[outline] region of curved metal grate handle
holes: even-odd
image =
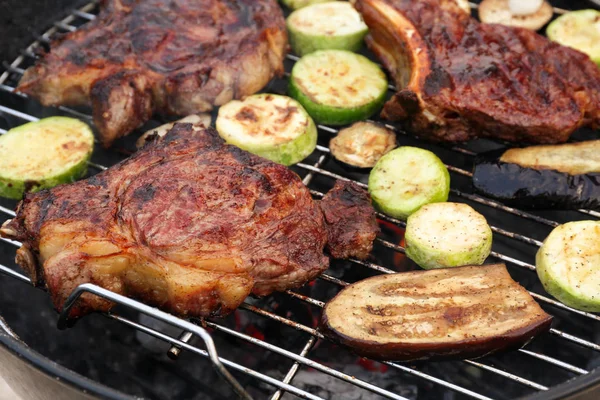
[[[65,328],[68,323],[68,317],[72,308],[82,294],[87,293],[99,296],[112,302],[123,305],[130,308],[176,327],[183,329],[201,338],[204,342],[211,361],[216,370],[232,387],[239,397],[248,400],[253,400],[250,395],[223,365],[219,357],[213,340],[211,336],[205,329],[201,327],[139,302],[90,283],[86,283],[78,286],[68,297],[60,313],[57,325],[59,329]]]

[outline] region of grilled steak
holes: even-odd
[[[209,110],[230,100],[252,94],[259,90],[276,74],[282,73],[287,39],[282,11],[275,0],[104,0],[101,12],[94,21],[52,43],[50,52],[24,74],[17,90],[36,98],[44,105],[68,105],[91,104],[95,123],[106,146],[147,121],[154,112],[176,115],[186,115]]]
[[[379,230],[374,210],[368,193],[355,183],[342,181],[337,181],[333,189],[325,195],[319,204],[325,218],[328,235],[327,247],[332,256],[336,258],[344,258],[355,257],[361,259],[366,259],[373,248],[373,242]]]
[[[480,136],[538,143],[558,143],[566,141],[573,131],[583,125],[600,126],[600,70],[587,56],[575,50],[558,45],[529,30],[480,23],[462,10],[454,0],[357,0],[356,5],[371,30],[367,42],[391,74],[399,90],[385,106],[382,115],[386,119],[406,122],[408,128],[420,136],[437,141],[462,141]]]
[[[19,205],[16,218],[4,224],[0,232],[4,236],[23,241],[23,246],[17,251],[17,261],[29,274],[37,285],[45,283],[58,310],[76,285],[90,282],[183,316],[223,315],[233,310],[251,293],[262,295],[299,286],[314,278],[326,269],[329,263],[323,252],[328,236],[323,214],[298,176],[287,168],[226,144],[214,130],[181,123],[175,125],[164,137],[146,146],[130,158],[89,179],[28,195]],[[107,310],[110,303],[86,294],[71,313],[72,318],[93,310]],[[340,202],[336,211],[343,215],[345,207],[356,219],[361,215],[371,221],[364,204],[359,202],[360,213],[353,203]],[[366,224],[358,220],[341,234],[352,236],[348,230],[360,228]],[[351,196],[368,199],[368,195],[360,188],[354,188]],[[363,249],[371,248],[364,238],[359,242]]]

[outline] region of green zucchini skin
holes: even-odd
[[[388,89],[387,77],[380,67],[364,56],[343,50],[321,50],[308,54],[297,61],[292,70],[288,88],[289,95],[297,100],[317,123],[339,126],[363,120],[375,114],[384,104]]]
[[[292,142],[282,145],[277,148],[267,149],[256,151],[255,154],[283,165],[289,166],[298,163],[310,155],[314,150],[317,143],[318,133],[314,122],[309,118],[305,133]]]
[[[382,108],[386,98],[386,92],[382,92],[382,94],[371,102],[360,107],[348,108],[340,108],[316,103],[311,100],[309,96],[305,95],[295,82],[291,78],[288,89],[290,96],[296,99],[306,110],[316,122],[329,125],[337,126],[349,124],[369,118]]]
[[[598,254],[600,234],[600,221],[574,221],[556,227],[545,240],[536,255],[536,271],[541,282],[547,292],[564,304],[579,310],[591,312],[600,312],[600,292],[598,288],[598,279],[596,259]]]
[[[310,155],[316,147],[318,135],[316,125],[304,108],[295,100],[286,96],[267,94],[257,94],[247,97],[242,101],[234,100],[220,107],[216,123],[216,128],[222,138],[228,143],[275,162],[288,166],[299,162]],[[285,134],[289,134],[290,130],[294,133],[294,138],[283,139]],[[280,142],[272,142],[272,138],[281,138]],[[275,115],[281,116],[273,120]],[[255,138],[261,138],[258,142]]]
[[[357,52],[362,46],[364,38],[368,34],[368,29],[357,12],[350,3],[338,1],[311,5],[295,11],[286,19],[286,23],[290,44],[295,54],[302,56],[318,50],[336,49]],[[337,30],[336,22],[347,29],[352,26],[352,31],[348,32]],[[324,22],[328,24],[325,32],[321,29]],[[306,26],[311,23],[316,23],[316,25]]]
[[[32,193],[57,186],[61,184],[72,183],[86,176],[88,169],[87,159],[85,162],[82,162],[62,174],[51,177],[47,179],[18,181],[13,179],[9,179],[0,177],[0,196],[11,199],[20,200],[23,196],[24,193],[32,192]]]
[[[362,46],[364,37],[366,36],[367,32],[341,36],[337,37],[327,37],[323,36],[319,37],[313,35],[309,35],[296,30],[288,24],[288,31],[290,32],[289,39],[291,47],[297,55],[302,56],[318,50],[333,49],[347,50],[349,51],[356,52],[360,50]]]
[[[569,12],[560,16],[550,23],[546,30],[546,34],[549,39],[565,46],[571,47],[588,55],[593,62],[600,67],[600,35],[593,36],[598,31],[594,28],[594,24],[600,17],[600,11],[592,9],[584,9]],[[569,26],[576,31],[569,33]],[[584,40],[577,40],[584,37]]]
[[[56,116],[46,118],[19,126],[12,129],[0,137],[0,157],[9,163],[0,168],[0,197],[20,200],[26,192],[35,192],[62,184],[71,183],[87,175],[88,162],[92,154],[94,142],[94,136],[88,125],[76,119],[65,117]],[[16,172],[24,165],[28,166],[28,172]],[[30,140],[36,140],[38,148],[28,144]],[[48,165],[49,156],[58,164]],[[19,157],[18,162],[11,161],[13,156]]]
[[[484,217],[470,206],[460,203],[433,203],[424,206],[408,217],[405,234],[405,247],[407,256],[422,268],[431,269],[458,267],[466,265],[482,265],[491,252],[493,237],[492,231]],[[449,248],[448,244],[453,244]]]
[[[562,209],[566,210],[583,208],[587,209],[600,210],[600,173],[573,175],[553,170],[539,170],[499,161],[502,152],[491,152],[477,158],[473,171],[473,186],[478,193],[499,201],[507,205],[530,209]]]
[[[374,206],[380,211],[392,217],[404,220],[427,204],[444,202],[448,200],[450,185],[450,176],[448,170],[440,159],[433,153],[424,149],[407,146],[400,146],[381,157],[369,175],[368,187]],[[422,177],[415,178],[414,171],[415,165],[427,172],[428,177],[425,181]]]

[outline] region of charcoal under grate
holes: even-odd
[[[549,398],[558,392],[558,386],[570,380],[581,381],[587,376],[600,375],[593,371],[600,363],[600,316],[572,309],[554,300],[545,293],[535,274],[534,256],[542,241],[556,225],[569,221],[600,218],[600,213],[586,210],[558,212],[527,212],[507,207],[473,193],[471,186],[471,167],[478,152],[503,147],[502,143],[482,139],[454,146],[435,145],[421,141],[395,126],[386,125],[397,133],[399,144],[417,146],[434,151],[448,167],[452,180],[450,200],[468,203],[487,217],[494,233],[494,246],[489,261],[505,261],[513,278],[525,286],[544,309],[555,317],[552,330],[520,350],[476,360],[400,364],[359,358],[347,350],[324,339],[317,328],[322,306],[346,285],[373,275],[411,270],[419,268],[404,256],[403,240],[404,222],[378,214],[382,232],[368,261],[333,259],[330,269],[316,280],[299,289],[262,298],[249,298],[235,313],[223,319],[205,321],[197,325],[163,314],[136,301],[111,297],[120,301],[113,313],[90,315],[63,332],[56,329],[56,317],[47,294],[16,281],[29,282],[13,262],[17,242],[3,239],[0,244],[0,307],[0,314],[20,338],[35,350],[76,372],[133,396],[148,398],[193,399],[229,399],[235,393],[229,383],[215,372],[206,346],[213,342],[223,365],[254,398],[358,399],[506,399],[547,394]],[[26,122],[53,115],[67,115],[91,123],[88,108],[48,108],[12,91],[26,68],[34,63],[37,50],[45,48],[59,34],[72,31],[95,17],[99,7],[93,1],[57,22],[5,68],[0,78],[0,133]],[[337,180],[352,180],[366,187],[368,175],[344,171],[331,159],[327,143],[337,129],[319,124],[319,145],[310,157],[293,167],[317,199],[329,190]],[[136,134],[119,140],[108,152],[97,145],[90,166],[91,175],[123,159],[133,152]],[[285,61],[286,73],[283,79],[274,79],[264,91],[286,94],[286,78],[297,57],[289,53]],[[0,200],[0,223],[14,215],[15,201]],[[592,130],[582,130],[574,135],[574,141],[593,137]],[[138,131],[144,131],[165,122],[153,119]],[[207,342],[197,338],[200,331],[208,332]],[[79,289],[94,291],[102,290],[91,285]]]

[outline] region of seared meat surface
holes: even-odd
[[[1,234],[23,241],[23,247],[18,250],[17,260],[37,284],[45,283],[56,307],[60,309],[71,291],[79,284],[90,282],[183,316],[223,315],[233,310],[251,293],[262,295],[299,286],[316,277],[328,267],[329,262],[323,251],[328,237],[322,212],[298,176],[287,168],[228,145],[211,129],[193,129],[192,124],[176,124],[162,140],[149,144],[130,158],[89,179],[28,195],[18,207],[17,217],[3,226]],[[73,318],[94,310],[107,310],[111,305],[87,294],[72,312]]]
[[[382,115],[386,119],[406,122],[407,127],[417,135],[436,141],[462,141],[481,136],[536,143],[564,143],[574,130],[583,125],[600,126],[600,70],[587,56],[575,50],[556,44],[530,30],[480,23],[462,10],[454,0],[357,0],[356,5],[371,29],[366,43],[379,57],[394,79],[399,91],[385,106]]]
[[[274,75],[284,72],[282,62],[287,44],[285,21],[276,0],[104,0],[100,14],[96,19],[52,44],[51,49],[37,64],[26,71],[17,90],[38,99],[43,105],[70,105],[91,104],[95,124],[105,145],[109,146],[115,139],[128,133],[148,120],[154,112],[183,116],[212,109],[214,105],[221,105],[234,98],[238,98],[258,92]]]
[[[336,258],[344,258],[355,257],[359,259],[366,259],[373,248],[373,242],[379,230],[375,212],[372,206],[369,193],[353,182],[337,181],[333,189],[325,195],[319,204],[325,218],[327,229],[328,240],[327,247],[332,256]]]

